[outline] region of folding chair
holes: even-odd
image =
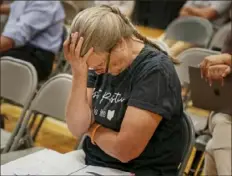
[[[32,135],[32,138],[34,141],[44,120],[48,116],[60,121],[65,121],[65,108],[69,93],[71,89],[72,80],[72,76],[67,74],[60,74],[48,80],[40,89],[35,96],[29,108],[29,112],[25,117],[22,123],[22,125],[11,147],[10,151],[14,151],[15,150],[22,139],[25,129],[27,128],[32,114],[35,113],[43,115],[35,131]],[[33,143],[30,145],[33,146]]]
[[[65,24],[69,25],[73,22],[72,21],[76,15],[80,10],[78,6],[76,5],[74,1],[61,1],[65,12],[66,17],[65,20]]]
[[[207,47],[210,41],[213,34],[213,27],[211,23],[207,20],[199,17],[180,17],[182,18],[178,18],[175,20],[170,24],[168,26],[165,32],[164,40],[168,39],[172,39],[178,41],[182,41],[190,43],[195,44],[201,47]]]
[[[198,67],[201,62],[207,56],[211,55],[220,54],[220,52],[214,51],[208,49],[198,48],[193,48],[186,50],[179,55],[178,56],[177,58],[180,62],[180,64],[175,66],[178,76],[181,82],[181,84],[189,84],[189,76],[188,67],[191,66]]]
[[[183,125],[183,132],[185,144],[183,147],[182,160],[179,166],[178,171],[178,176],[183,176],[184,174],[188,175],[188,173],[185,173],[185,170],[192,152],[195,142],[195,134],[193,125],[191,120],[187,114],[185,114],[182,121]]]
[[[50,78],[58,74],[63,72],[64,66],[66,65],[66,61],[64,57],[63,48],[63,44],[66,39],[68,36],[68,30],[67,26],[64,25],[63,28],[62,42],[60,48],[59,52],[57,56],[56,62],[56,66],[55,68],[49,77]]]
[[[213,37],[211,43],[210,41],[209,49],[214,50],[221,51],[222,48],[225,40],[226,40],[227,35],[229,32],[230,31],[231,33],[231,24],[232,26],[231,22],[230,22],[226,24],[220,28],[219,29],[215,34]]]
[[[6,153],[9,149],[15,137],[19,130],[27,109],[29,106],[32,98],[36,90],[36,87],[38,82],[37,77],[37,73],[34,67],[31,63],[10,57],[2,57],[1,59],[0,57],[1,73],[1,99],[12,102],[18,105],[23,106],[24,106],[24,109],[20,116],[15,128],[11,136],[10,137],[9,133],[5,132],[1,129],[1,150],[4,149],[2,153]]]
[[[187,94],[184,98],[184,108],[187,109],[187,105],[190,98],[189,91],[190,93],[189,85],[188,87],[190,80],[189,81],[189,76],[188,67],[191,66],[198,67],[198,66],[205,57],[210,55],[219,54],[219,52],[213,51],[208,49],[198,48],[191,48],[181,53],[177,58],[181,63],[179,65],[175,65],[175,68],[176,70],[181,83],[185,87],[186,87],[188,93]],[[195,130],[198,135],[200,131],[206,126],[207,122],[207,118],[197,116],[189,113],[189,115],[191,118],[193,122],[195,129]]]
[[[46,116],[47,117],[51,117],[56,119],[60,121],[65,121],[65,110],[66,104],[70,90],[71,90],[72,80],[72,76],[67,74],[60,74],[48,80],[40,89],[35,96],[28,110],[29,111],[23,120],[22,125],[10,149],[10,152],[1,157],[3,157],[4,163],[11,161],[31,153],[37,151],[33,145],[33,141],[29,140],[31,148],[24,150],[19,151],[15,151],[18,147],[19,144],[23,142],[24,133],[28,126],[32,114],[36,112],[36,113],[44,115],[42,117],[42,118],[37,127],[32,135],[28,133],[26,137],[29,138],[35,138]],[[6,159],[9,158],[10,156],[10,159]]]

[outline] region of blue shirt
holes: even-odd
[[[2,35],[13,39],[15,43],[15,47],[23,46],[28,43],[40,48],[53,52],[55,55],[59,50],[60,46],[62,45],[62,41],[63,27],[65,15],[64,10],[62,4],[58,1],[39,1],[30,0],[26,1],[15,1],[11,4],[10,11],[10,15],[7,23],[6,24]]]

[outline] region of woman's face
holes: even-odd
[[[112,49],[110,53],[106,52],[93,52],[92,54],[87,61],[87,64],[89,68],[95,70],[96,73],[98,74],[102,74],[106,73],[108,59],[110,59],[109,65],[108,72],[109,73],[113,75],[117,75],[121,73],[128,65],[128,58],[130,58],[130,53],[128,47],[122,46],[117,45],[117,46]]]
[[[90,69],[96,70],[94,71],[98,74],[104,74],[106,71],[107,59],[109,54],[107,53],[102,52],[100,53],[93,52],[89,58],[88,57],[87,64]]]

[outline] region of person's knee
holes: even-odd
[[[212,123],[214,126],[220,124],[230,124],[231,126],[231,116],[227,114],[219,113],[218,113],[214,115],[212,119]]]
[[[206,154],[212,155],[213,153],[212,140],[213,139],[209,140],[209,141],[206,146],[206,149],[205,147]]]

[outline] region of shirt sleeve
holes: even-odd
[[[53,13],[53,3],[49,1],[30,1],[32,2],[28,3],[22,15],[21,15],[15,20],[17,11],[15,11],[14,6],[19,5],[20,2],[12,2],[18,4],[13,4],[11,7],[11,13],[7,23],[2,34],[2,35],[10,38],[14,40],[16,48],[17,47],[22,46],[29,41],[39,32],[45,29],[51,25],[52,23],[54,14]],[[24,8],[23,5],[22,8]]]
[[[176,97],[176,93],[169,87],[171,87],[167,78],[164,74],[159,71],[155,71],[145,76],[137,82],[132,91],[130,98],[128,102],[128,106],[132,106],[152,112],[161,116],[166,119],[170,120],[173,115],[175,107],[176,102],[177,104]]]
[[[232,3],[231,1],[211,1],[211,8],[215,9],[219,15],[225,14],[224,13],[228,10],[229,10],[230,7]]]
[[[96,81],[97,79],[97,75],[94,70],[89,70],[88,73],[87,87],[90,88],[94,88],[95,86]]]

